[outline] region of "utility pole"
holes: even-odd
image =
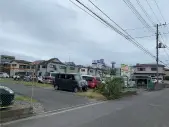
[[[159,57],[158,59],[159,55],[159,43],[158,45],[159,37],[159,32],[158,27],[159,27],[157,23],[156,29],[157,29],[156,33],[157,31],[156,36],[156,58],[157,72],[156,74],[157,78],[157,86],[158,84],[158,61]]]
[[[156,74],[157,76],[157,86],[159,82],[159,75],[158,68],[159,64],[158,66],[159,58],[159,48],[166,48],[166,46],[162,43],[161,42],[159,43],[158,44],[159,40],[159,26],[165,26],[166,24],[167,23],[163,24],[157,24],[156,27],[156,62],[157,68],[156,66],[157,70]]]

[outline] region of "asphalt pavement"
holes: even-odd
[[[93,102],[92,101],[84,97],[78,96],[75,93],[63,91],[57,91],[51,88],[52,89],[47,89],[39,88],[35,87],[37,88],[33,88],[33,98],[39,101],[44,107],[46,111],[58,110],[59,109],[81,105],[89,103]],[[26,86],[19,84],[13,84],[1,83],[1,84],[10,88],[15,91],[15,93],[31,97],[32,93],[32,87]]]
[[[54,112],[46,114],[41,115],[40,117],[38,116],[27,119],[4,125],[4,127],[44,127],[48,126],[53,127],[108,127],[112,126],[117,127],[168,127],[169,125],[169,120],[168,122],[169,114],[169,89],[165,89],[158,91],[141,93],[140,95],[121,99],[122,100],[117,100],[105,102],[95,103],[97,104],[83,106],[67,110],[65,110],[58,112]]]

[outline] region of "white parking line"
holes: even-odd
[[[45,113],[49,113],[61,111],[70,109],[83,106],[97,103],[99,102],[88,102],[90,103],[86,103],[72,106],[67,107],[54,110],[49,111],[45,111],[41,113],[37,114],[40,115]]]
[[[45,112],[39,115],[26,118],[18,120],[13,121],[6,123],[1,124],[4,125],[8,125],[21,122],[30,120],[42,118],[51,116],[61,114],[72,111],[88,107],[101,104],[108,102],[106,101],[100,101],[102,102],[90,103],[82,106],[78,106],[73,108],[66,109],[65,107],[65,110],[61,110],[60,108],[61,111],[56,110],[47,112]]]

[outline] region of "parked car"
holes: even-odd
[[[12,105],[14,102],[14,98],[15,94],[14,91],[7,87],[3,86],[0,85],[0,107],[6,107]]]
[[[89,75],[82,75],[82,78],[88,82],[88,86],[89,88],[93,88],[97,87],[98,84],[101,83],[101,78],[100,77],[96,77]]]
[[[20,80],[20,75],[14,75],[13,78],[15,80]]]
[[[4,72],[0,72],[0,78],[9,78],[9,75],[8,74]]]
[[[47,72],[43,77],[43,81],[47,83],[52,83],[53,82],[56,75],[57,74],[59,73],[57,72]]]
[[[44,83],[44,81],[42,76],[39,76],[37,79],[38,83]]]
[[[87,85],[86,81],[85,81],[81,78],[80,74],[57,74],[55,77],[55,79],[53,83],[55,89],[58,90],[66,90],[75,92],[82,91],[87,91]]]
[[[157,82],[157,78],[152,78],[152,82],[155,83]],[[160,83],[164,83],[163,82],[162,78],[158,78],[158,82]]]

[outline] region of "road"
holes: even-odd
[[[169,120],[168,122],[169,114],[169,89],[164,89],[164,90],[152,92],[147,92],[140,94],[140,95],[113,101],[103,102],[98,103],[79,107],[58,112],[54,112],[46,114],[39,116],[33,117],[19,121],[18,121],[4,125],[3,127],[44,127],[48,126],[53,127],[108,127],[112,126],[117,127],[168,127],[169,125]]]
[[[73,93],[64,91],[56,91],[53,89],[33,88],[33,98],[37,100],[41,103],[42,103],[46,111],[48,111],[60,109],[68,107],[70,107],[78,105],[86,104],[92,102],[86,98],[78,96]],[[27,86],[17,84],[1,83],[1,84],[10,88],[16,92],[17,93],[22,95],[29,96],[31,97],[32,93],[32,88]]]

